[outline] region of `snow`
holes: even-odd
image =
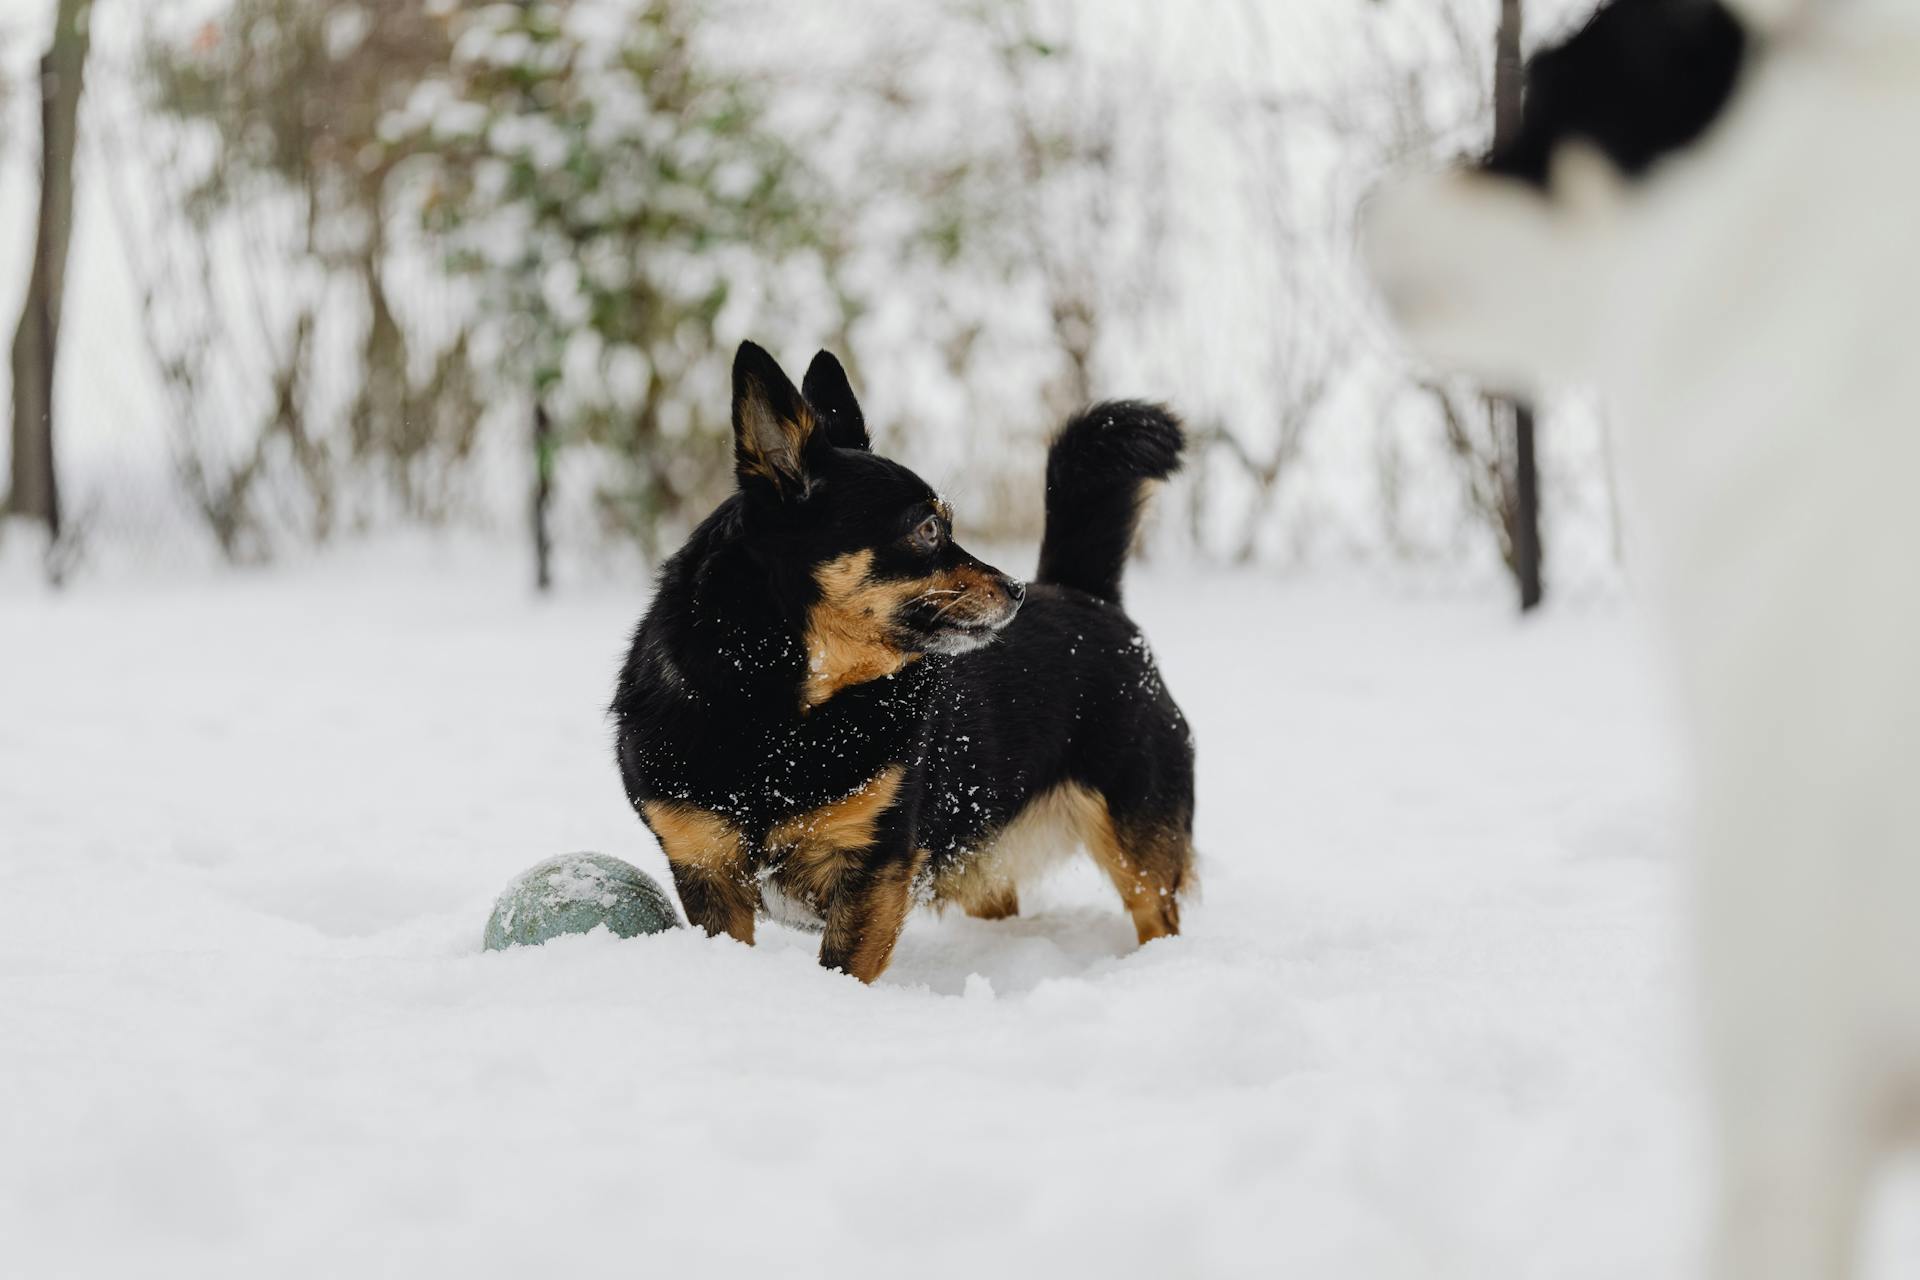
[[[556,852],[592,848],[667,878],[665,863],[620,794],[603,707],[645,589],[636,576],[529,600],[518,560],[498,548],[381,542],[271,574],[124,580],[100,572],[60,597],[33,588],[28,563],[0,566],[0,1098],[0,1231],[10,1275],[276,1276],[569,1274],[1274,1276],[1684,1275],[1698,1242],[1700,1142],[1683,992],[1675,758],[1632,610],[1616,604],[1517,622],[1499,594],[1421,597],[1362,583],[1163,566],[1136,573],[1130,598],[1198,738],[1203,889],[1180,937],[1139,949],[1111,891],[1077,864],[1006,923],[917,915],[877,988],[815,967],[816,936],[768,925],[756,949],[682,930],[624,942],[602,933],[489,955],[479,945],[492,898],[516,874]]]

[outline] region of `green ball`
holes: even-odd
[[[616,858],[594,853],[574,853],[550,859],[519,875],[498,897],[485,931],[485,949],[498,950],[520,945],[538,945],[561,935],[585,933],[604,924],[614,935],[625,938],[662,932],[680,925],[673,903],[656,882],[637,868]]]

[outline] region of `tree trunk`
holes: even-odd
[[[531,506],[532,528],[536,567],[536,589],[543,593],[550,591],[552,583],[551,562],[552,547],[550,521],[553,471],[555,463],[556,441],[550,416],[542,400],[535,394],[533,433],[535,480]]]
[[[1535,451],[1535,422],[1532,407],[1515,400],[1512,404],[1514,428],[1516,434],[1514,504],[1511,544],[1522,612],[1528,612],[1543,601],[1542,554],[1539,527],[1538,473]]]
[[[1511,141],[1520,131],[1524,101],[1525,71],[1522,49],[1523,23],[1522,0],[1501,0],[1501,11],[1496,37],[1495,81],[1494,86],[1495,148]]]
[[[1515,444],[1515,471],[1509,527],[1513,571],[1518,584],[1522,611],[1530,611],[1541,603],[1543,596],[1542,567],[1534,413],[1531,406],[1516,400],[1511,402]],[[1496,36],[1494,103],[1496,148],[1508,143],[1520,130],[1524,103],[1525,71],[1522,52],[1523,0],[1501,0],[1500,20]]]
[[[42,140],[42,175],[35,254],[23,310],[11,352],[13,414],[10,488],[4,510],[8,515],[39,521],[57,538],[61,516],[55,465],[53,388],[72,218],[78,107],[90,43],[89,22],[92,0],[60,0],[51,44],[40,65]]]

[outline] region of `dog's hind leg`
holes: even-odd
[[[1016,917],[1019,913],[1019,902],[1018,889],[1011,880],[996,881],[972,898],[962,899],[962,908],[969,917],[985,920],[1001,920]]]
[[[643,817],[655,833],[670,864],[677,892],[690,923],[704,929],[710,936],[724,933],[749,945],[754,941],[759,892],[749,865],[746,842],[739,830],[720,816],[693,806],[669,802],[651,801],[642,806]]]
[[[1093,791],[1077,792],[1077,826],[1088,851],[1113,884],[1134,923],[1140,944],[1180,933],[1180,896],[1191,884],[1193,849],[1190,832],[1184,822],[1135,816],[1115,817],[1106,801]]]

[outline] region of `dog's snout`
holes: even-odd
[[[1003,587],[1012,603],[1017,606],[1024,601],[1027,591],[1027,584],[1015,579],[1008,578],[1003,580]]]

